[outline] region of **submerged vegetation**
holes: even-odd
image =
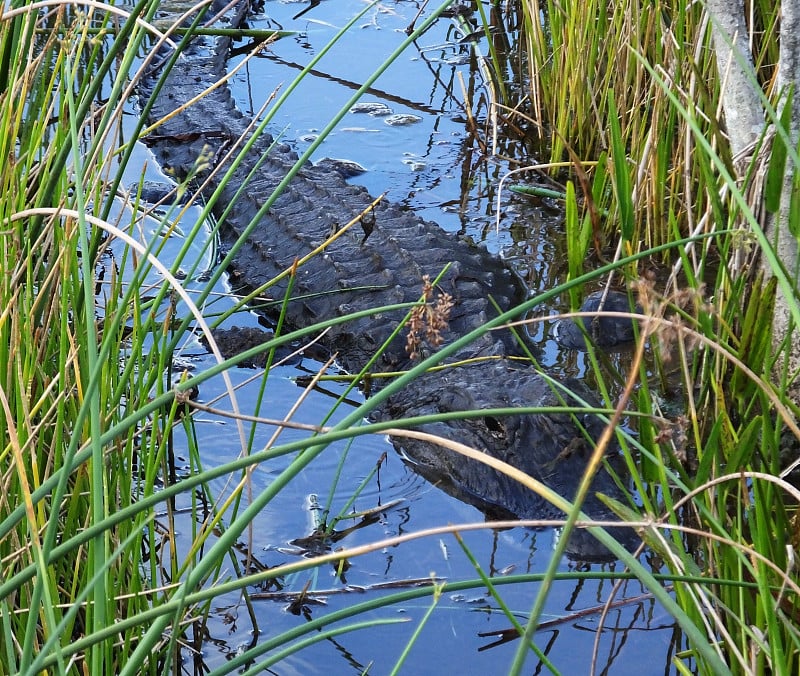
[[[445,591],[485,589],[520,638],[512,673],[534,657],[558,674],[535,639],[549,590],[563,572],[556,552],[545,574],[490,578],[476,560],[474,580],[428,580],[429,584],[368,598],[283,631],[259,635],[252,605],[253,590],[274,588],[291,573],[334,565],[340,577],[350,559],[413,539],[454,532],[447,526],[317,555],[263,570],[252,559],[252,520],[331,443],[389,429],[390,424],[362,424],[371,402],[312,427],[278,420],[274,437],[257,444],[258,430],[277,423],[239,409],[229,373],[247,354],[190,374],[173,357],[197,329],[214,345],[209,325],[221,311],[212,303],[219,274],[202,276],[209,207],[192,209],[170,196],[163,210],[146,215],[124,184],[144,122],[131,123],[128,104],[152,46],[169,27],[155,21],[157,2],[143,0],[127,8],[55,0],[35,6],[7,2],[0,18],[0,112],[3,128],[0,205],[3,276],[0,285],[0,467],[4,489],[0,498],[0,673],[178,673],[182,661],[203,650],[204,627],[215,601],[236,592],[258,638],[213,673],[266,669],[317,641],[401,620],[375,611],[427,597],[431,607],[396,660],[398,671]],[[537,137],[550,156],[534,169],[563,185],[570,279],[560,288],[582,298],[582,288],[612,276],[634,291],[643,315],[638,343],[617,383],[591,352],[592,374],[613,424],[627,416],[635,434],[616,431],[641,509],[639,514],[616,506],[639,530],[650,552],[649,567],[619,546],[615,550],[630,571],[581,571],[566,575],[638,580],[680,626],[687,650],[672,657],[676,673],[795,673],[800,667],[799,491],[791,482],[800,444],[792,372],[780,366],[790,341],[773,335],[772,310],[778,286],[798,279],[764,233],[768,218],[777,218],[784,174],[793,174],[799,158],[776,83],[778,3],[748,2],[754,81],[763,86],[766,127],[751,155],[740,157],[731,149],[721,111],[723,86],[704,4],[683,2],[523,2],[474,15],[493,36],[484,72],[495,79],[489,125],[507,121]],[[190,402],[192,388],[223,377],[243,454],[237,461],[206,467],[201,458],[202,439],[188,410],[213,410]],[[503,601],[505,584],[540,581],[534,605],[522,620]],[[266,490],[250,491],[253,466],[285,458]],[[277,361],[276,350],[300,336],[282,336],[279,323],[273,340],[260,345],[268,366]],[[186,241],[165,266],[157,255],[175,229],[182,229]],[[496,51],[512,17],[522,28],[511,52]],[[529,90],[507,86],[503,74],[511,61]],[[329,545],[340,517],[319,523],[318,540]],[[187,455],[184,467],[175,466],[178,436]],[[171,34],[174,44],[191,39],[191,31]],[[294,426],[300,434],[284,441],[279,432]],[[573,525],[579,511],[560,500]],[[796,205],[785,221],[796,234]],[[271,369],[260,375],[264,392]]]

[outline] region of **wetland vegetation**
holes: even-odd
[[[479,593],[508,629],[493,633],[504,646],[502,670],[570,673],[570,659],[539,639],[549,599],[563,583],[602,583],[593,635],[600,641],[620,587],[632,580],[681,635],[664,663],[669,673],[797,673],[800,657],[798,440],[794,325],[774,318],[798,318],[796,243],[797,108],[790,78],[796,2],[747,2],[740,22],[728,22],[714,2],[518,2],[475,6],[460,34],[474,42],[486,93],[462,96],[469,134],[488,156],[496,136],[523,135],[532,150],[530,164],[505,182],[535,200],[558,200],[564,221],[567,275],[558,291],[574,304],[611,276],[641,307],[640,337],[621,366],[590,350],[586,376],[598,394],[630,477],[638,509],[615,507],[640,533],[647,553],[620,551],[617,566],[565,569],[559,548],[536,552],[545,562],[535,573],[491,569],[471,551],[471,532],[491,527],[482,521],[453,525],[429,514],[428,527],[382,535],[366,528],[396,504],[356,509],[380,481],[383,451],[354,471],[349,447],[386,434],[389,424],[364,424],[372,404],[344,385],[316,420],[300,422],[271,402],[284,346],[314,337],[281,334],[262,345],[266,369],[250,372],[235,368],[242,357],[191,364],[177,359],[201,332],[213,344],[210,327],[243,310],[239,300],[224,293],[209,235],[210,208],[184,199],[195,187],[184,181],[158,211],[147,208],[126,182],[143,174],[140,140],[150,133],[131,105],[143,67],[159,56],[152,47],[171,28],[158,19],[154,0],[114,5],[55,1],[4,4],[0,21],[1,214],[0,375],[2,497],[0,501],[0,673],[225,673],[301,669],[316,644],[360,632],[382,646],[380,670],[400,672],[421,645],[432,662],[443,628],[435,619],[455,594]],[[262,566],[258,514],[280,519],[285,489],[322,463],[333,448],[330,496],[312,504],[313,534]],[[422,559],[405,562],[402,580],[382,580],[357,596],[346,580],[359,561],[422,541],[462,558],[473,574],[443,579]],[[208,668],[204,661],[209,622],[220,615],[253,638]],[[276,629],[259,621],[258,603],[283,601],[301,621]],[[746,104],[726,100],[726,88],[738,73],[752,95]],[[319,384],[333,387],[325,364],[298,397],[297,409]],[[254,374],[254,410],[240,407],[238,387]],[[242,35],[253,59],[269,36],[257,31]],[[737,104],[754,110],[762,125],[736,125]],[[215,414],[230,421],[223,433],[210,432],[198,419]],[[577,528],[578,509],[564,502],[564,529]],[[724,58],[746,31],[747,53]],[[208,462],[227,445],[237,448],[237,457]],[[190,29],[169,33],[175,45],[194,38]],[[535,296],[517,309],[520,317],[542,301]],[[259,102],[268,117],[280,97]],[[288,581],[301,579],[302,590],[287,592]],[[334,41],[359,38],[343,29]],[[515,585],[533,592],[511,597]]]

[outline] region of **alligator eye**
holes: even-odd
[[[505,436],[505,428],[497,418],[490,416],[484,416],[483,420],[485,425],[487,429],[493,436],[497,437],[501,437]]]

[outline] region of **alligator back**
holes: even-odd
[[[275,278],[363,212],[369,235],[363,227],[354,226],[297,269],[286,320],[291,326],[302,327],[333,317],[394,304],[419,301],[425,275],[434,281],[447,268],[437,287],[452,297],[454,302],[443,342],[466,334],[497,314],[494,304],[505,310],[525,299],[526,289],[515,273],[497,257],[443,231],[438,225],[428,222],[386,200],[369,210],[373,198],[363,188],[347,184],[342,174],[328,166],[308,165],[288,184],[249,234],[229,273],[240,290],[253,290]],[[227,146],[246,132],[247,121],[235,105],[227,88],[223,86],[160,126],[148,141],[157,158],[180,179],[192,171],[199,155],[213,148],[215,159]],[[221,224],[222,239],[232,243],[243,237],[260,210],[298,160],[295,152],[266,133],[256,140],[245,161],[235,168],[222,190],[218,205],[236,204]],[[395,330],[408,310],[397,310],[352,321],[331,329],[323,341],[347,371],[358,372]],[[225,73],[219,45],[212,50],[196,48],[172,69],[163,94],[155,99],[150,116],[152,122],[166,117],[214,83]],[[482,350],[498,355],[523,355],[512,333],[502,330],[470,350],[473,355]],[[385,371],[402,369],[409,365],[403,336],[398,336],[373,368]],[[281,300],[286,292],[288,277],[270,287],[264,295]],[[141,94],[148,98],[156,79],[142,82]],[[220,177],[229,167],[217,167]],[[214,179],[208,191],[218,186]]]

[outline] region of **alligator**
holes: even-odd
[[[269,288],[275,299],[290,293],[284,319],[287,328],[302,328],[327,318],[398,304],[418,302],[426,279],[439,317],[411,340],[397,331],[408,310],[384,310],[332,327],[320,341],[347,372],[401,372],[415,364],[415,358],[482,326],[499,311],[517,306],[528,295],[523,283],[501,258],[449,234],[436,225],[384,199],[376,204],[365,189],[351,184],[330,164],[304,166],[264,214],[258,213],[298,159],[293,149],[266,133],[259,135],[238,167],[222,161],[223,151],[242,135],[248,137],[248,119],[238,110],[226,85],[217,87],[176,115],[174,111],[218,83],[225,73],[230,45],[228,38],[196,37],[167,73],[162,64],[150,70],[139,83],[140,102],[150,101],[149,124],[167,118],[145,140],[161,165],[179,179],[194,174],[200,155],[218,169],[202,189],[207,197],[221,189],[215,209],[219,216],[229,207],[220,224],[220,238],[226,247],[245,238],[228,271],[238,289],[259,289],[354,219],[367,218],[370,226],[349,229],[297,269],[290,289],[287,276]],[[444,370],[427,372],[387,400],[373,416],[380,420],[484,409],[597,405],[594,395],[577,379],[563,379],[563,392],[531,364],[530,354],[537,352],[523,333],[506,328],[489,332],[451,355]],[[588,459],[605,424],[593,414],[519,414],[499,416],[489,415],[420,424],[414,428],[458,441],[514,466],[572,500]],[[563,514],[542,498],[497,471],[432,443],[392,436],[392,442],[411,467],[492,516],[511,516],[523,519],[563,518]],[[604,467],[597,474],[582,510],[593,519],[618,520],[597,497],[597,491],[624,502],[627,495]],[[578,529],[570,537],[565,551],[570,558],[589,562],[610,560],[610,552],[587,531]],[[240,2],[217,20],[217,25],[236,26],[246,18],[245,3]],[[629,549],[639,542],[632,529],[620,526],[611,530]],[[371,378],[373,393],[387,379]],[[214,0],[209,16],[228,1]],[[153,93],[159,77],[165,78],[161,93]],[[169,10],[172,0],[164,0],[162,10]],[[220,180],[226,171],[231,173],[226,183]]]
[[[601,290],[589,294],[581,305],[580,313],[595,313],[583,316],[578,320],[572,318],[561,320],[555,325],[555,336],[558,343],[567,348],[585,351],[592,345],[601,348],[627,347],[635,340],[634,323],[606,313],[630,313],[631,305],[627,293],[611,290]],[[641,313],[641,308],[636,306],[635,311]]]

